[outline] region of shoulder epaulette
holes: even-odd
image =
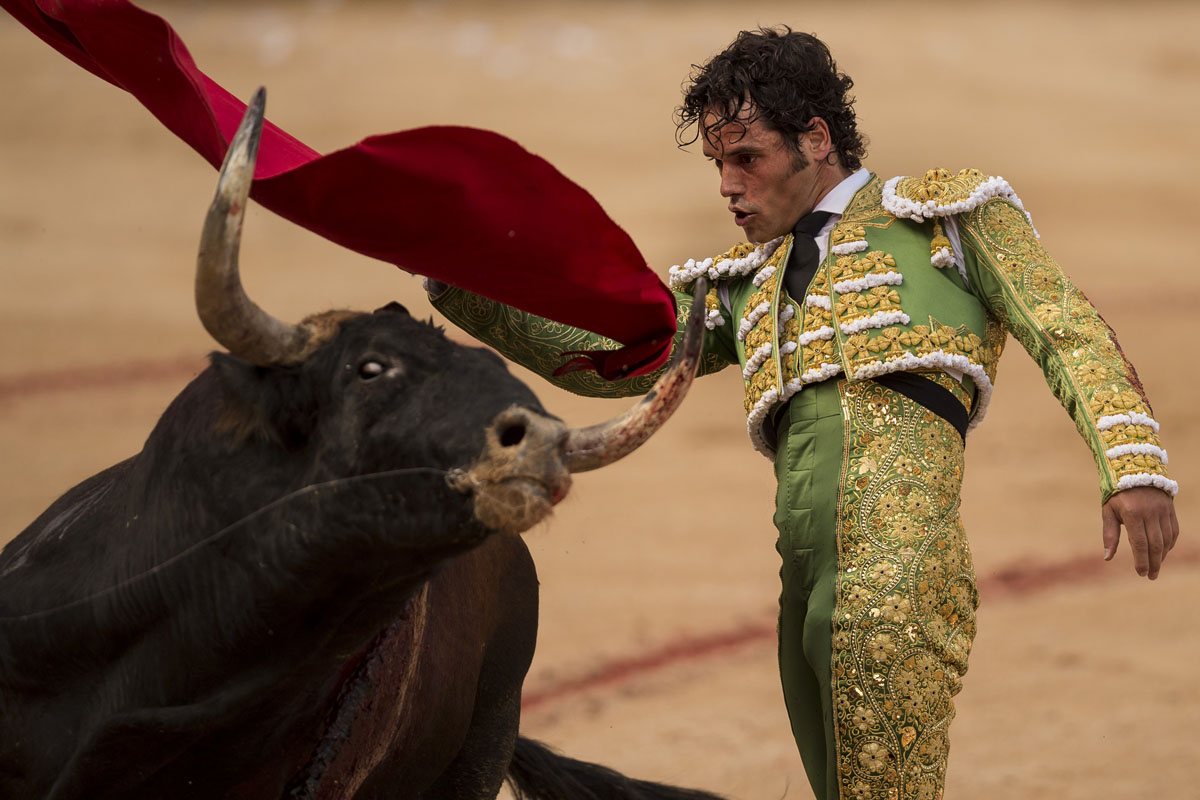
[[[882,191],[882,206],[892,215],[921,222],[929,219],[965,213],[973,210],[992,198],[1001,197],[1011,202],[1024,211],[1023,204],[1008,182],[999,176],[989,176],[977,170],[965,168],[956,174],[944,169],[932,169],[921,177],[899,176],[887,181]]]

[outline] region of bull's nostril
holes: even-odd
[[[522,423],[517,423],[508,426],[501,431],[499,438],[500,444],[504,447],[512,447],[522,443],[526,433],[526,426]]]

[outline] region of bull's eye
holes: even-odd
[[[364,380],[370,380],[377,377],[386,371],[385,365],[375,360],[368,360],[360,364],[358,372],[360,378]]]

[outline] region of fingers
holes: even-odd
[[[1174,546],[1179,536],[1179,526],[1173,503],[1168,495],[1152,487],[1141,487],[1116,493],[1103,506],[1103,536],[1106,560],[1110,560],[1115,553],[1120,534],[1120,528],[1124,527],[1137,573],[1152,580],[1157,578],[1166,555]]]
[[[1135,570],[1139,576],[1145,576],[1149,573],[1150,555],[1150,547],[1146,532],[1146,527],[1141,517],[1132,516],[1124,522],[1129,546],[1133,555]]]
[[[1151,580],[1155,580],[1158,576],[1162,562],[1166,555],[1167,549],[1164,540],[1164,533],[1158,517],[1150,517],[1146,519],[1145,526],[1149,560],[1147,577]]]
[[[1102,509],[1102,539],[1104,546],[1104,561],[1110,561],[1114,557],[1118,545],[1120,533],[1120,523],[1115,512],[1106,504]]]
[[[1175,545],[1179,537],[1179,525],[1173,504],[1172,504],[1165,515],[1166,519],[1163,528],[1165,535],[1168,531],[1170,535],[1170,542],[1168,546],[1168,550],[1172,549]]]

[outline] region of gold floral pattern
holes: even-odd
[[[928,170],[922,177],[907,177],[900,180],[896,187],[896,195],[918,202],[934,201],[939,205],[945,206],[964,201],[989,177],[976,169],[964,169],[956,174],[944,169]]]
[[[748,415],[769,389],[778,389],[779,379],[778,353],[773,350],[772,356],[764,360],[753,375],[746,382],[745,408]],[[790,247],[790,241],[785,240],[785,244],[777,248],[759,271],[774,267],[770,275],[747,301],[746,308],[752,309],[764,302],[771,303],[774,310],[778,305],[779,270]],[[776,331],[777,320],[774,313],[768,312],[760,317],[746,336],[744,362],[757,348],[769,343],[777,346]]]
[[[839,778],[842,797],[883,798],[940,797],[948,752],[947,728],[954,715],[952,697],[959,691],[975,631],[975,612],[978,602],[968,544],[957,514],[963,467],[962,441],[951,425],[921,406],[875,383],[840,383],[847,446],[843,464],[838,511],[839,573],[833,635],[833,685]]]
[[[848,279],[854,273],[854,265],[860,260],[851,255],[845,255],[834,258],[831,270],[834,282]],[[856,275],[853,277],[860,277]]]
[[[839,295],[833,305],[833,313],[840,323],[847,323],[870,316],[881,311],[901,311],[899,292],[892,286],[876,286],[861,292],[850,292]]]
[[[1117,489],[1121,478],[1128,476],[1167,476],[1166,464],[1156,455],[1146,453],[1106,455],[1108,450],[1119,445],[1160,445],[1156,432],[1149,426],[1124,426],[1102,430],[1097,425],[1103,416],[1137,414],[1152,418],[1152,410],[1133,367],[1124,357],[1115,334],[1083,294],[1060,270],[1055,262],[1041,246],[1023,211],[1007,200],[993,199],[963,217],[962,231],[967,241],[975,242],[981,269],[976,279],[992,314],[999,318],[1041,366],[1055,394],[1072,415],[1081,434],[1091,444],[1101,476],[1102,495],[1105,500]],[[985,336],[985,347],[993,345]]]
[[[859,257],[851,256],[840,256],[835,259],[832,266],[832,278],[835,283],[864,277],[868,275],[881,275],[897,271],[895,259],[891,254],[881,251],[871,251]]]
[[[856,368],[882,360],[886,362],[907,353],[921,357],[937,351],[971,356],[973,361],[981,360],[981,356],[988,357],[991,353],[982,353],[983,340],[968,329],[965,325],[953,328],[933,321],[931,325],[915,325],[910,328],[895,326],[882,329],[874,336],[865,331],[847,337],[843,352],[851,366]]]
[[[831,339],[817,339],[809,342],[800,348],[799,354],[806,371],[810,369],[818,369],[825,364],[837,364],[837,357],[835,352],[836,342]]]
[[[839,222],[834,228],[831,234],[830,244],[834,247],[840,245],[863,240],[866,236],[865,228],[860,225],[851,223]]]

